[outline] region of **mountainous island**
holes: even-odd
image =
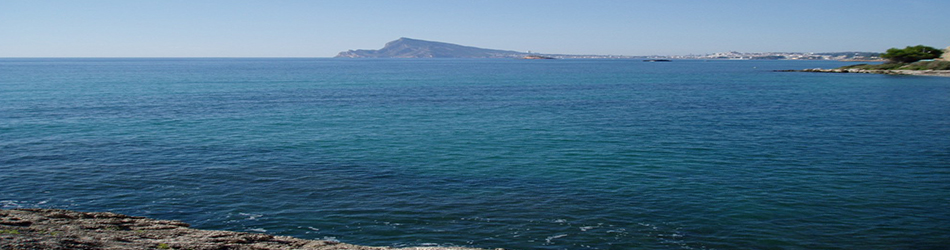
[[[350,50],[339,53],[336,57],[339,58],[523,58],[529,56],[530,54],[522,52],[479,48],[448,43],[420,40],[403,37],[385,44],[384,48],[377,50]]]
[[[628,56],[596,55],[541,54],[506,50],[488,49],[442,42],[430,41],[408,38],[403,37],[385,44],[383,48],[376,50],[363,50],[365,49],[343,51],[334,57],[339,58],[506,58],[529,59],[562,59],[569,58],[573,59],[580,58],[636,58]]]

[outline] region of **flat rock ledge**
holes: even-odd
[[[816,69],[792,70],[775,70],[778,72],[807,72],[830,73],[856,73],[875,74],[898,75],[910,75],[931,76],[935,76],[950,77],[950,70],[877,70],[855,69],[828,69],[814,68]]]
[[[400,248],[361,246],[330,241],[308,240],[284,236],[239,232],[191,229],[189,224],[179,221],[161,220],[104,212],[81,212],[57,209],[15,209],[11,210],[0,210],[0,249],[76,249],[80,250],[103,249],[154,249],[237,250],[293,249],[314,250],[378,250],[393,249],[416,250],[477,250],[472,248],[450,247],[422,247]]]

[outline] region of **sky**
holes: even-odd
[[[349,49],[379,49],[387,42],[404,37],[486,48],[556,54],[640,55],[687,55],[734,51],[747,52],[825,52],[858,51],[881,52],[889,48],[921,44],[941,48],[950,47],[950,0],[785,0],[652,0],[574,0],[403,0],[399,1],[333,0],[1,0],[0,5],[0,57],[330,57]]]

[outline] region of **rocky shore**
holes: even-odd
[[[179,221],[161,220],[104,212],[83,212],[55,209],[16,209],[12,210],[0,210],[0,249],[131,249],[178,249],[211,250],[233,249],[238,250],[290,249],[333,250],[349,249],[358,250],[383,250],[397,248],[360,246],[330,241],[300,239],[291,237],[252,233],[225,231],[201,230],[189,228],[189,224]],[[476,250],[471,248],[447,247],[414,247],[398,249],[411,250]]]
[[[856,73],[875,74],[898,75],[908,75],[931,76],[935,76],[950,77],[950,70],[878,70],[856,69],[828,69],[814,68],[816,69],[792,70],[778,70],[778,72],[808,72],[831,73]]]

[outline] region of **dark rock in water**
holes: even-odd
[[[14,210],[0,210],[0,249],[52,249],[56,250],[77,249],[81,250],[94,249],[188,249],[200,250],[225,249],[302,249],[325,250],[349,249],[360,250],[379,250],[395,248],[359,246],[330,241],[308,240],[284,236],[238,232],[190,229],[189,224],[179,221],[161,220],[104,212],[93,213],[54,209],[16,209]],[[430,250],[474,250],[470,248],[446,247],[417,247],[403,249]]]

